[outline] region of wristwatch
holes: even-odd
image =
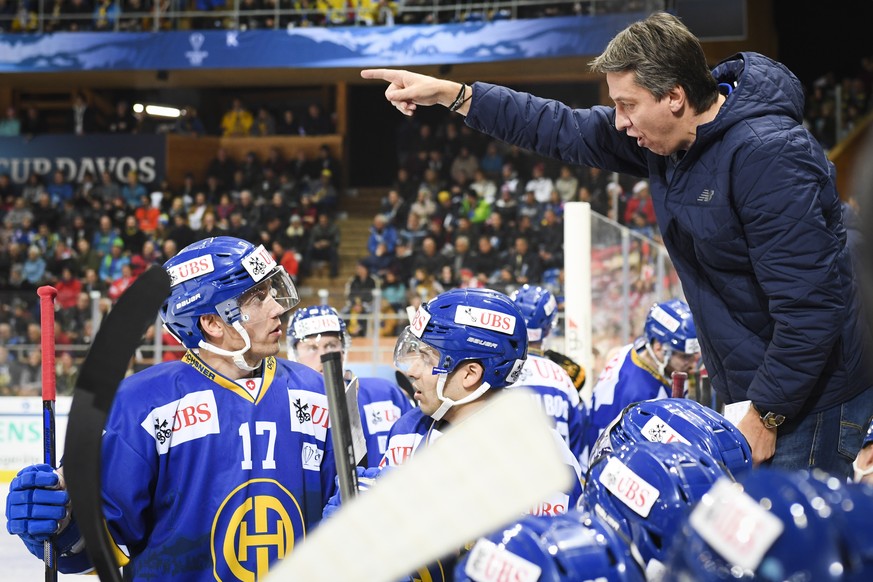
[[[769,429],[774,429],[783,424],[786,419],[785,415],[780,414],[768,411],[761,411],[758,407],[753,405],[753,406],[758,413],[764,426]]]

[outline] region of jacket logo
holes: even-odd
[[[696,201],[706,203],[710,202],[715,195],[715,189],[704,189],[698,197]]]

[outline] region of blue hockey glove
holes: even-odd
[[[19,535],[27,543],[41,544],[67,524],[69,497],[64,489],[59,475],[48,464],[38,464],[26,467],[20,471],[11,483],[6,506],[7,529],[10,534]]]
[[[368,490],[373,484],[378,476],[381,474],[382,470],[378,468],[370,468],[356,467],[358,483],[358,492],[362,492]],[[338,476],[336,479],[337,485],[336,492],[329,500],[327,505],[323,508],[323,518],[327,518],[340,509],[342,502]]]

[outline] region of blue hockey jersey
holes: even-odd
[[[525,387],[533,391],[538,405],[553,422],[556,429],[580,463],[587,465],[587,459],[582,459],[584,448],[588,411],[570,377],[562,367],[550,359],[534,354],[530,352],[518,379],[510,388]]]
[[[623,347],[607,364],[601,373],[593,390],[592,403],[587,441],[587,445],[591,447],[599,436],[627,405],[645,400],[666,398],[670,396],[671,387],[669,381],[655,369],[640,358],[634,344],[630,344]]]
[[[130,556],[133,580],[198,581],[263,579],[271,563],[289,554],[321,518],[323,508],[334,489],[335,471],[322,376],[303,365],[269,357],[262,364],[261,377],[239,384],[217,373],[190,351],[182,361],[156,365],[124,380],[111,409],[102,444],[102,472],[104,511],[111,536],[123,554]]]
[[[367,461],[368,467],[377,467],[386,452],[389,432],[394,423],[406,412],[412,408],[412,404],[406,396],[397,385],[385,379],[373,377],[359,378],[358,393],[358,406],[362,422],[367,448]]]

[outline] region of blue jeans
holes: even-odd
[[[849,478],[853,475],[852,462],[860,449],[864,436],[873,416],[873,387],[870,387],[843,404],[816,413],[810,414],[793,422],[788,421],[778,428],[775,455],[769,462],[769,466],[792,470],[807,470],[815,468],[821,469],[841,478]]]

